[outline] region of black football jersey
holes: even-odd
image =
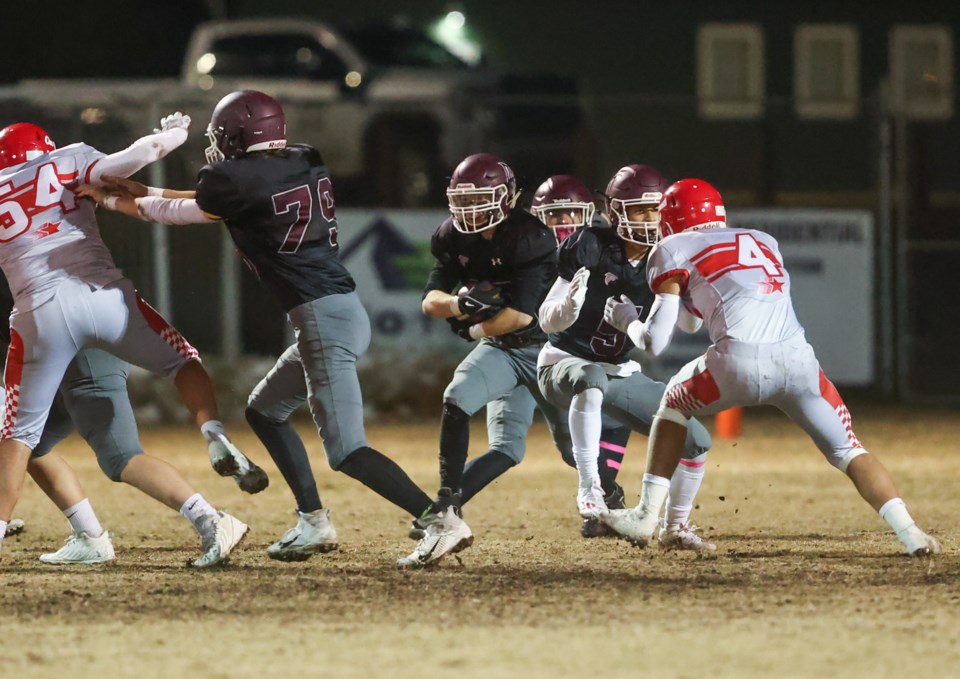
[[[329,295],[354,291],[356,285],[339,258],[334,196],[329,174],[318,151],[307,145],[290,145],[286,149],[225,160],[202,168],[199,174],[196,199],[201,210],[224,220],[237,247],[250,267],[277,297],[286,312],[303,303]]]
[[[536,318],[540,307],[556,276],[556,240],[552,232],[531,214],[523,210],[515,210],[499,225],[490,241],[481,234],[463,234],[453,226],[452,218],[446,219],[435,231],[431,240],[431,251],[437,261],[429,277],[423,294],[436,290],[454,294],[461,285],[477,281],[490,281],[500,287],[507,306]],[[539,331],[535,334],[525,333],[532,341],[545,341],[546,335]]]
[[[571,354],[591,361],[618,364],[628,361],[627,353],[635,347],[626,335],[602,320],[607,298],[626,295],[637,307],[641,320],[646,319],[654,298],[646,280],[646,258],[635,266],[628,261],[622,241],[613,229],[606,227],[589,227],[575,232],[561,243],[558,253],[558,275],[569,281],[582,266],[590,270],[585,301],[577,319],[567,330],[549,335],[551,344]]]

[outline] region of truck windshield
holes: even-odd
[[[210,72],[214,76],[255,76],[277,78],[337,79],[343,76],[347,70],[340,57],[321,46],[313,36],[303,33],[275,33],[238,35],[216,39],[211,43],[211,51],[215,58],[215,63]]]
[[[468,64],[447,50],[424,33],[415,29],[385,25],[367,25],[363,26],[341,26],[340,31],[362,55],[365,59],[377,66],[396,66],[438,68],[469,68]]]

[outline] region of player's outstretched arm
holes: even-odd
[[[190,117],[178,112],[162,119],[160,129],[139,139],[122,151],[106,156],[90,166],[86,182],[93,185],[101,185],[104,174],[119,177],[129,177],[147,165],[165,156],[183,144],[187,139]]]
[[[165,198],[157,196],[134,197],[127,193],[119,194],[109,193],[103,188],[85,184],[76,191],[77,196],[93,199],[99,206],[145,221],[166,224],[184,225],[189,224],[203,224],[219,221],[219,217],[202,212],[194,198]]]

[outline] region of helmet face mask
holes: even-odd
[[[454,227],[462,233],[471,234],[479,233],[496,226],[507,219],[516,197],[516,184],[513,172],[508,165],[492,154],[482,153],[466,157],[455,169],[446,193]]]
[[[205,159],[208,164],[213,164],[225,160],[225,156],[219,147],[220,142],[211,124],[207,128],[205,132],[209,144],[205,151]]]
[[[648,165],[632,164],[620,169],[609,182],[605,191],[606,203],[606,217],[621,239],[629,243],[650,247],[659,242],[660,228],[660,219],[658,208],[668,184],[666,180],[658,170]]]
[[[552,229],[556,238],[559,243],[579,229],[590,226],[594,216],[595,208],[590,191],[577,179],[568,175],[556,175],[547,179],[535,192],[531,211],[543,224]]]
[[[52,151],[56,150],[56,146],[46,131],[38,126],[31,123],[16,123],[0,130],[0,170],[30,161]]]

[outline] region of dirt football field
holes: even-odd
[[[425,572],[399,572],[393,562],[412,549],[406,516],[349,478],[329,471],[309,423],[301,423],[325,506],[331,507],[341,541],[341,550],[293,565],[269,560],[263,550],[294,522],[292,495],[247,427],[233,425],[234,440],[272,473],[270,489],[251,498],[210,470],[200,434],[187,428],[142,431],[146,450],[173,462],[210,501],[250,523],[252,532],[225,567],[197,573],[182,565],[198,551],[198,540],[186,520],[127,487],[107,481],[80,440],[72,437],[59,450],[78,471],[106,528],[113,534],[118,559],[109,566],[60,568],[40,565],[36,556],[60,546],[68,523],[30,480],[15,515],[27,520],[27,532],[5,541],[0,562],[0,677],[404,677],[419,676],[484,677],[960,677],[960,417],[955,413],[854,407],[858,435],[890,467],[916,520],[943,541],[944,554],[928,560],[909,560],[879,517],[860,500],[847,479],[826,464],[811,443],[782,416],[749,410],[739,442],[715,442],[693,520],[719,545],[714,558],[637,549],[617,540],[583,540],[578,533],[575,472],[562,464],[540,423],[532,431],[527,460],[468,505],[464,515],[477,537],[473,547]],[[370,442],[395,458],[432,494],[437,480],[435,425],[372,427]],[[631,443],[621,478],[633,504],[639,491],[646,441],[638,436]],[[480,420],[473,426],[472,456],[486,449]]]

